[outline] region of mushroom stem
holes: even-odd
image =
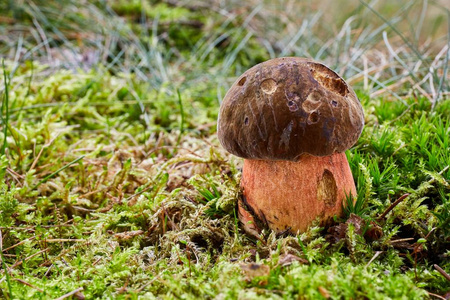
[[[253,160],[245,159],[244,164],[241,185],[243,192],[243,199],[239,203],[239,217],[247,232],[254,235],[258,235],[263,227],[269,228],[279,233],[289,231],[293,233],[304,232],[312,224],[315,219],[320,218],[322,225],[326,224],[335,215],[340,216],[342,212],[342,205],[348,195],[356,196],[356,190],[352,174],[345,153],[336,153],[330,156],[318,157],[303,154],[297,162],[287,161],[275,161]]]

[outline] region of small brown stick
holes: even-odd
[[[64,295],[54,300],[61,300],[69,297],[79,292],[83,291],[83,287],[81,287]]]
[[[28,172],[29,172],[34,169],[38,161],[42,154],[44,149],[48,147],[59,137],[60,133],[59,133],[47,143],[43,145],[38,154],[35,158]]]
[[[37,226],[30,226],[28,227],[0,227],[0,229],[5,230],[13,230],[11,229],[18,230],[27,230],[34,231],[36,227]],[[66,225],[60,224],[62,225],[47,225],[39,226],[39,227],[44,228],[48,228],[65,227],[69,227],[74,225]]]
[[[146,158],[148,157],[155,152],[160,150],[167,149],[173,149],[177,148],[179,150],[183,150],[194,156],[198,157],[202,157],[201,156],[191,149],[184,148],[182,147],[178,147],[178,148],[174,146],[160,146],[158,147],[154,147],[153,149],[146,153],[145,154],[144,158]]]
[[[34,254],[19,261],[15,263],[15,264],[11,266],[11,270],[12,269],[20,265],[24,262],[27,261],[32,258],[49,250],[49,248],[45,248],[47,249],[44,249]]]
[[[116,289],[116,291],[120,294],[122,294],[126,292],[127,291],[127,287],[129,282],[129,278],[128,276],[124,284],[121,288]]]
[[[45,228],[50,228],[65,227],[69,227],[74,225],[69,223],[73,222],[73,219],[71,219],[61,224],[53,225],[43,225],[38,227]],[[34,230],[36,226],[30,226],[26,227],[0,227],[0,229],[11,230],[11,229],[18,230]]]
[[[441,175],[445,172],[450,168],[450,165],[448,165],[437,174]]]
[[[103,192],[104,191],[108,189],[106,188],[101,188],[103,189],[99,189],[92,191],[91,191],[87,193],[82,195],[82,197],[87,197],[97,193]]]
[[[37,162],[42,154],[44,149],[46,148],[45,144],[40,150],[38,154],[35,158],[29,170],[30,171],[34,169],[37,163]]]
[[[45,242],[51,242],[49,243],[54,242],[82,242],[86,240],[82,239],[65,239],[61,238],[63,239],[45,239]]]
[[[425,239],[429,239],[428,238],[431,234],[432,232],[436,230],[436,227],[435,227],[431,229],[425,237]]]
[[[153,186],[155,185],[150,185],[148,186],[142,190],[126,198],[125,201],[127,201],[127,202],[133,198],[140,195],[145,192],[155,187]],[[150,184],[154,183],[152,182],[150,183],[148,184]]]
[[[446,300],[448,299],[440,295],[432,293],[427,291],[427,293],[431,296],[438,298],[439,299]]]
[[[94,266],[104,258],[102,257],[100,257],[91,265]]]
[[[18,184],[22,187],[23,186],[22,182],[16,177],[21,177],[22,179],[22,176],[12,170],[13,169],[7,168],[6,170],[17,183]]]
[[[138,294],[139,293],[148,286],[152,284],[153,282],[161,277],[162,273],[159,274],[152,279],[147,283],[143,285],[143,286],[139,288],[135,291]]]
[[[15,176],[20,177],[18,178],[23,179],[24,177],[24,176],[18,173],[12,169],[10,168],[5,169],[12,175]]]
[[[211,122],[209,123],[208,123],[198,126],[197,129],[199,131],[209,129],[209,128],[217,126],[217,122]]]
[[[402,239],[392,240],[388,242],[392,244],[397,243],[410,241],[415,239],[413,238],[404,238]]]
[[[445,272],[439,265],[435,264],[433,265],[436,270],[449,281],[450,281],[450,275]]]
[[[386,209],[384,213],[377,218],[377,221],[381,221],[387,214],[401,202],[411,194],[406,193],[408,194],[405,194],[400,197]]]
[[[400,86],[404,83],[408,81],[409,81],[410,77],[406,77],[400,80],[396,83],[388,86],[384,88],[374,92],[370,94],[370,97],[373,97],[378,95],[381,94],[385,93],[387,91],[394,89],[396,87]]]
[[[14,280],[28,286],[37,290],[40,292],[43,292],[43,290],[25,281],[21,279],[15,278],[12,279]]]
[[[47,276],[50,272],[54,265],[52,264],[51,264],[45,273],[44,276]]]
[[[14,245],[2,250],[2,252],[5,252],[18,246],[21,245],[30,240],[32,240],[36,237],[31,237],[29,238],[28,238]]]
[[[365,267],[367,268],[383,251],[377,251],[375,254],[366,265]]]
[[[161,207],[165,215],[168,219],[172,228],[173,231],[174,229],[179,232],[179,230],[178,226],[174,223],[172,219],[169,215],[162,202]]]

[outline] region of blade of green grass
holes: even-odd
[[[34,190],[35,189],[40,185],[43,183],[44,183],[50,179],[55,176],[62,171],[74,164],[81,160],[86,156],[84,154],[76,159],[70,162],[56,171],[47,176],[36,184],[32,189]]]
[[[9,113],[10,115],[9,108],[9,81],[4,60],[2,60],[3,73],[4,85],[5,86],[4,93],[2,99],[2,104],[0,110],[1,118],[3,125],[3,130],[4,138],[0,153],[2,155],[4,155],[6,150],[7,142],[7,135],[9,119]],[[5,115],[4,113],[5,110]]]

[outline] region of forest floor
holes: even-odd
[[[13,299],[95,298],[134,299],[279,299],[449,299],[450,293],[450,187],[449,10],[442,2],[403,1],[402,5],[381,1],[374,7],[362,1],[323,1],[315,5],[282,0],[274,4],[195,1],[35,1],[0,3],[0,53],[3,59],[0,89],[1,102],[0,165],[0,298]],[[221,99],[238,75],[259,62],[279,56],[310,57],[325,63],[352,84],[365,111],[365,128],[357,144],[346,152],[358,191],[357,204],[347,207],[346,214],[327,227],[314,226],[302,234],[277,236],[274,232],[264,231],[258,240],[245,234],[237,218],[236,205],[241,194],[239,186],[243,160],[229,154],[218,144],[216,122]]]

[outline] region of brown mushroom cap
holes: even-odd
[[[362,131],[364,123],[363,111],[358,99],[354,92],[341,77],[324,65],[309,59],[294,57],[283,57],[274,59],[258,64],[241,75],[226,94],[220,109],[218,124],[218,137],[223,147],[232,154],[248,159],[279,160],[297,161],[304,153],[316,156],[324,156],[342,152],[351,147],[358,139]]]

